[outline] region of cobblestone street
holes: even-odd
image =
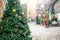
[[[33,40],[60,40],[60,27],[53,27],[45,28],[44,26],[38,25],[34,22],[30,22],[29,25],[31,31],[32,39]]]

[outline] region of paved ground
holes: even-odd
[[[40,25],[36,25],[36,23],[34,22],[30,22],[29,25],[31,32],[31,34],[33,38],[32,40],[60,40],[60,27],[53,27],[45,28],[45,27]]]

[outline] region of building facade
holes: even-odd
[[[27,18],[30,19],[36,19],[36,8],[35,5],[37,4],[33,4],[33,2],[28,1],[27,4]]]
[[[27,4],[22,4],[22,8],[26,16],[27,16]]]
[[[3,0],[0,0],[0,20],[2,18],[3,14],[4,7],[4,3]]]
[[[50,3],[50,0],[38,0],[36,6],[36,13],[39,17],[39,15],[44,16],[45,14],[45,16],[49,15],[48,12],[49,7]]]

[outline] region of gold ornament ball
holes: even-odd
[[[24,12],[22,12],[22,15],[24,15]]]
[[[13,3],[16,4],[15,0]]]
[[[13,12],[16,12],[16,9],[13,9]]]

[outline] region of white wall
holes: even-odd
[[[58,20],[60,20],[60,13],[58,13]]]

